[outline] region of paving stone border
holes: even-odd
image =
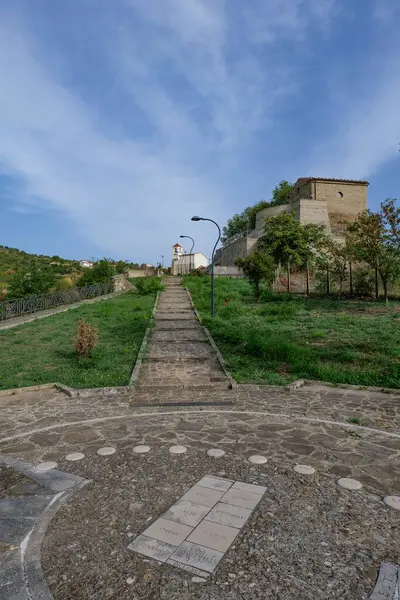
[[[41,547],[47,529],[51,521],[59,509],[72,498],[75,493],[90,482],[81,477],[55,470],[41,472],[36,469],[34,464],[4,455],[0,455],[0,465],[5,465],[26,476],[45,488],[44,493],[33,496],[21,497],[12,499],[0,500],[0,506],[4,505],[4,510],[18,511],[18,522],[28,524],[28,532],[20,527],[14,534],[15,541],[8,551],[0,556],[0,569],[7,586],[7,596],[3,595],[2,585],[0,583],[0,597],[5,599],[11,598],[17,600],[54,600],[45,580],[41,564]],[[0,517],[0,532],[2,525]]]
[[[370,600],[400,600],[400,566],[389,563],[383,563],[381,566],[377,582],[373,592],[369,599]]]
[[[130,379],[129,388],[135,385],[138,379],[140,369],[147,350],[150,334],[153,328],[158,304],[160,296],[160,292],[157,293],[153,307],[152,314],[141,345]]]

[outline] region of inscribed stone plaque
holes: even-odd
[[[218,503],[207,515],[206,520],[234,527],[240,529],[247,521],[252,511],[247,509],[222,503]]]
[[[223,491],[218,491],[213,489],[207,488],[201,486],[195,485],[182,497],[182,500],[187,501],[191,501],[211,508],[223,497],[224,493]]]
[[[226,479],[216,477],[208,476],[204,476],[197,484],[197,485],[216,490],[226,492],[231,486],[233,482]]]
[[[224,553],[185,541],[179,546],[171,557],[171,560],[174,560],[180,563],[186,564],[209,573],[213,572],[223,555]]]
[[[221,502],[241,507],[250,509],[254,509],[258,503],[261,499],[261,496],[252,492],[231,489],[222,497]]]
[[[166,560],[167,564],[168,564],[189,572],[193,574],[202,578],[208,578],[210,574],[206,572],[186,564],[170,559]]]
[[[164,519],[174,521],[194,528],[205,516],[209,512],[210,508],[193,502],[185,501],[181,500],[172,506],[163,516]]]
[[[139,535],[127,548],[140,554],[157,560],[161,562],[165,562],[176,549],[177,547],[164,542],[149,538],[143,535]]]
[[[203,520],[192,532],[187,539],[187,541],[191,542],[223,552],[225,552],[233,542],[240,531],[236,528],[209,521]]]
[[[172,545],[177,546],[186,539],[193,529],[186,525],[160,518],[154,522],[151,526],[144,531],[142,535],[162,541]]]
[[[237,481],[233,485],[231,489],[233,492],[233,490],[237,490],[246,491],[261,495],[262,496],[265,492],[267,488],[265,486],[255,485]]]

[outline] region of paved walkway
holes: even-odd
[[[170,278],[166,279],[166,290],[161,293],[155,317],[155,325],[150,341],[146,358],[141,367],[138,385],[141,390],[155,390],[161,387],[164,391],[168,388],[180,390],[184,388],[197,389],[207,387],[207,389],[228,388],[231,383],[222,370],[215,353],[208,340],[202,327],[196,318],[187,293],[179,279]]]
[[[400,395],[309,385],[292,391],[245,384],[231,390],[184,290],[171,281],[160,299],[147,357],[143,364],[137,389],[116,394],[71,398],[53,389],[0,396],[0,453],[8,457],[0,475],[0,572],[0,600],[11,600],[128,600],[134,599],[168,600],[394,600],[399,590],[398,564],[400,553],[400,474]],[[220,490],[232,487],[241,493],[229,491],[226,499]],[[49,588],[43,592],[42,567]],[[350,483],[354,490],[342,488]]]

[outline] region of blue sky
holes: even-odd
[[[194,236],[197,250],[210,255],[216,232],[210,223],[191,223],[193,213],[211,217],[222,224],[234,213],[270,195],[274,185],[282,179],[294,180],[301,176],[369,179],[369,206],[375,209],[383,198],[400,196],[400,2],[394,0],[175,0],[0,0],[0,243],[34,252],[77,258],[108,256],[142,262],[157,262],[164,253],[165,262],[180,234]]]

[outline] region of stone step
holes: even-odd
[[[229,382],[216,359],[209,359],[202,361],[176,361],[172,362],[160,361],[145,361],[141,367],[139,379],[139,386],[167,386],[172,385],[185,387],[189,385],[201,385],[224,384],[228,386]]]
[[[180,360],[207,360],[215,356],[213,349],[209,344],[184,341],[175,342],[165,341],[154,341],[152,340],[148,347],[147,360],[165,360],[169,361]]]
[[[144,393],[154,393],[167,391],[174,392],[179,395],[182,390],[205,391],[209,392],[210,394],[218,390],[222,390],[226,391],[232,388],[228,380],[224,382],[204,383],[191,383],[169,384],[148,384],[139,382],[136,387],[137,390]]]
[[[155,318],[157,321],[162,320],[194,320],[195,316],[194,312],[193,311],[183,312],[176,312],[172,313],[168,312],[161,312],[157,311],[155,315]]]
[[[157,308],[157,312],[162,313],[166,312],[171,313],[169,312],[178,313],[186,313],[190,312],[192,314],[194,313],[193,309],[190,304],[186,305],[169,305],[159,304]]]
[[[153,331],[158,331],[190,329],[201,330],[203,331],[202,327],[196,319],[192,318],[193,319],[174,319],[155,319],[155,326]]]
[[[187,330],[187,328],[183,329],[175,330],[171,329],[167,330],[154,329],[151,338],[151,342],[166,342],[175,343],[190,342],[197,343],[201,344],[208,343],[208,339],[201,327],[195,329],[193,328]]]

